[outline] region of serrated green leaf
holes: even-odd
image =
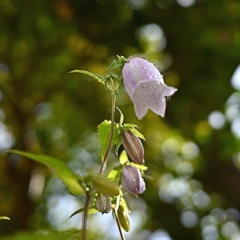
[[[85,70],[74,70],[69,73],[79,73],[84,74],[90,76],[94,78],[100,82],[104,84],[105,80],[106,79],[102,76],[98,74],[93,73]]]
[[[70,193],[77,196],[84,194],[84,190],[80,184],[80,176],[76,175],[73,170],[68,167],[63,161],[48,156],[42,155],[33,154],[28,152],[15,150],[10,150],[11,153],[14,153],[19,155],[33,160],[43,164],[52,169],[57,177],[62,180],[63,183],[67,186]]]
[[[101,124],[98,125],[98,131],[99,141],[101,145],[101,156],[103,157],[107,149],[111,128],[111,121],[104,120]],[[112,147],[113,146],[118,143],[118,138],[120,130],[119,129],[119,125],[115,123],[114,132],[112,143]]]

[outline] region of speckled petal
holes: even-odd
[[[134,104],[135,111],[137,116],[139,119],[143,118],[145,114],[146,114],[148,109],[150,109],[155,113],[160,116],[164,117],[166,108],[166,100],[165,96],[169,96],[173,94],[177,89],[173,88],[161,83],[158,81],[149,81],[147,82],[143,82],[139,84],[131,98]]]
[[[166,108],[166,97],[173,95],[177,90],[176,88],[167,86],[164,82],[163,77],[155,66],[151,63],[141,58],[136,57],[129,60],[124,66],[122,71],[123,79],[124,86],[127,92],[134,104],[134,108],[137,116],[139,119],[143,118],[149,109],[158,115],[164,117]]]

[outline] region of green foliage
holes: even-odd
[[[98,133],[99,139],[101,146],[101,156],[103,157],[108,145],[110,133],[111,127],[111,121],[105,120],[100,124],[98,126]],[[115,123],[114,132],[112,143],[112,146],[116,145],[119,146],[120,144],[120,136],[119,125]]]
[[[47,156],[34,154],[27,152],[15,150],[10,150],[11,153],[14,153],[24,157],[28,158],[37,162],[45,165],[53,170],[55,175],[60,179],[61,179],[63,183],[67,186],[70,193],[76,196],[79,196],[85,193],[80,183],[82,180],[81,176],[75,174],[63,161]]]
[[[60,239],[69,240],[79,240],[81,235],[80,234],[79,230],[75,230],[59,232],[43,230],[37,230],[39,231],[32,232],[20,233],[7,237],[3,237],[0,239],[5,240],[30,240],[34,239],[41,240],[62,240]]]
[[[10,218],[5,216],[0,216],[0,220],[10,220]]]

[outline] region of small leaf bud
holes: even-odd
[[[122,135],[122,142],[125,149],[129,156],[135,163],[139,164],[143,164],[144,162],[144,149],[142,143],[139,138],[135,135],[133,133],[131,130],[123,130]]]
[[[123,187],[130,193],[134,195],[137,195],[141,194],[145,191],[146,187],[145,188],[145,183],[140,173],[139,169],[136,168],[136,167],[129,165],[122,167],[122,175],[121,179]]]
[[[120,84],[118,79],[116,77],[110,76],[106,79],[106,87],[109,91],[113,93],[117,93],[119,89]]]

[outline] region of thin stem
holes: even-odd
[[[121,240],[126,240],[123,234],[121,226],[119,220],[116,210],[117,209],[113,209],[114,216],[115,216],[118,228],[120,234]]]
[[[111,148],[114,132],[114,123],[115,115],[115,111],[116,105],[115,107],[116,101],[116,94],[112,94],[112,102],[111,119],[111,126],[109,139],[106,151],[103,159],[99,173],[102,174],[104,172],[106,165],[109,153]]]
[[[87,226],[88,210],[91,198],[91,194],[90,196],[89,192],[86,191],[86,197],[84,209],[83,213],[82,222],[82,240],[86,240],[87,238],[86,239]]]

